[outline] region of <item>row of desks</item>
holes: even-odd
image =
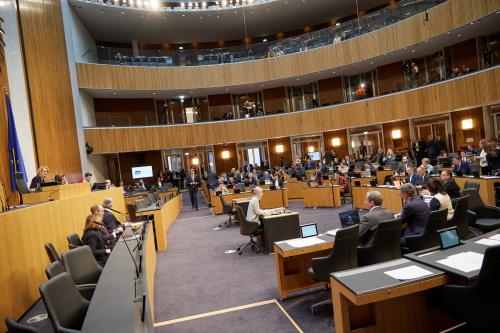
[[[76,196],[91,193],[91,183],[75,183],[77,184],[58,185],[52,186],[42,187],[42,191],[38,192],[29,193],[22,195],[23,203],[27,204],[52,201],[53,200],[59,200]]]
[[[150,191],[146,191],[142,192],[139,192],[141,193],[137,196],[126,197],[124,198],[125,202],[125,206],[126,205],[129,203],[135,204],[135,201],[139,199],[139,196],[145,196],[151,193],[148,192]],[[175,187],[170,189],[168,190],[170,191],[161,193],[158,189],[157,192],[160,198],[164,198],[172,194],[176,195],[179,193],[178,188]]]

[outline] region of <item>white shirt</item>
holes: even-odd
[[[279,189],[279,180],[275,180],[275,185],[276,189]]]
[[[258,216],[261,215],[270,215],[270,213],[268,210],[264,210],[260,209],[260,197],[256,195],[254,195],[249,204],[247,213],[247,217],[246,217],[248,221],[255,221],[260,223]]]

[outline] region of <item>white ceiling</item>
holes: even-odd
[[[279,0],[269,3],[252,5],[242,8],[226,9],[210,11],[172,12],[107,6],[78,0],[69,0],[70,4],[95,41],[130,42],[135,39],[141,43],[157,44],[170,43],[176,44],[183,43],[194,43],[224,41],[243,39],[247,37],[260,37],[316,25],[352,15],[357,12],[355,0]],[[370,9],[388,2],[386,0],[357,0],[359,11]]]

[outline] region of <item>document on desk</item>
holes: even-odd
[[[308,238],[298,239],[294,239],[286,241],[290,246],[298,248],[303,247],[311,246],[323,243],[325,243],[325,241],[321,239],[314,237],[310,237]]]
[[[480,240],[475,242],[475,243],[484,245],[489,246],[500,245],[500,240],[498,240],[490,238],[485,238]]]
[[[394,278],[402,281],[407,280],[415,279],[431,275],[434,273],[415,265],[410,266],[385,272],[384,273]]]
[[[490,237],[489,238],[489,239],[494,240],[500,241],[500,234],[496,234]]]
[[[441,264],[467,273],[472,271],[479,270],[482,265],[484,255],[471,251],[467,251],[469,252],[464,252],[460,253],[450,256],[445,259],[436,261]]]

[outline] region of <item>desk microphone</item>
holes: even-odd
[[[51,197],[54,193],[59,191],[59,189],[52,191],[48,197],[48,201],[54,201],[54,199],[51,199]]]
[[[121,212],[111,208],[106,208],[112,211],[120,214],[126,217],[126,221],[129,222],[130,222],[128,218],[128,216]]]

